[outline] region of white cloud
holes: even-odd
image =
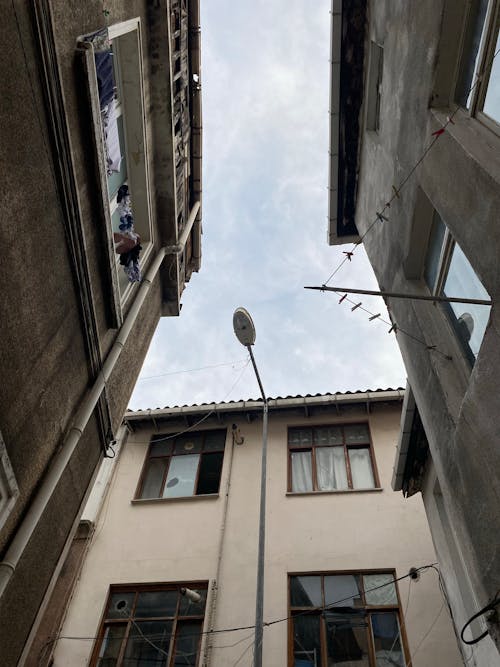
[[[245,353],[232,333],[232,313],[239,304],[250,309],[258,331],[255,353],[267,395],[284,395],[393,386],[403,383],[404,372],[394,337],[381,322],[368,322],[368,315],[351,309],[334,295],[303,290],[305,284],[322,284],[344,256],[342,247],[332,248],[326,244],[330,0],[273,0],[241,0],[232,4],[222,0],[202,4],[204,167],[203,256],[201,272],[193,277],[184,294],[181,317],[161,320],[142,371],[142,377],[244,359]],[[236,387],[232,388],[241,371],[242,363],[139,381],[130,404],[134,408],[217,401],[259,395],[251,367],[247,368]],[[372,287],[377,283],[361,247],[351,263],[346,263],[333,280],[344,286]],[[384,302],[375,298],[362,300],[378,313]]]

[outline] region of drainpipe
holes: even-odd
[[[203,653],[203,667],[208,667],[211,663],[211,656],[213,645],[213,634],[211,634],[214,629],[217,599],[219,588],[224,538],[227,519],[228,504],[231,481],[231,475],[235,444],[235,433],[233,429],[232,436],[232,443],[228,465],[228,470],[221,521],[218,544],[217,557],[217,563],[215,577],[212,583],[210,598],[207,602],[208,613],[207,616],[207,630],[209,634],[205,634],[205,645]]]
[[[176,254],[183,251],[184,245],[199,209],[199,201],[193,207],[186,226],[187,233],[183,233],[175,246],[162,247],[151,263],[112,347],[91,389],[77,413],[73,424],[63,444],[51,464],[37,492],[0,565],[0,598],[4,593],[14,573],[23,553],[37,526],[68,464],[91,417],[95,407],[112,373],[156,275],[166,254]]]

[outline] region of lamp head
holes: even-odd
[[[246,347],[254,345],[256,338],[256,331],[251,316],[245,308],[239,307],[234,311],[233,318],[233,327],[235,335],[241,344]]]

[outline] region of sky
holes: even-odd
[[[183,294],[181,315],[177,318],[161,318],[130,402],[131,410],[259,397],[259,390],[246,351],[233,335],[232,314],[241,305],[250,311],[257,331],[254,353],[267,397],[396,387],[405,385],[405,373],[394,334],[389,334],[387,326],[343,302],[334,294],[304,290],[305,285],[323,285],[349,247],[327,245],[329,65],[330,0],[202,0],[203,208],[202,264],[200,272],[192,277]],[[362,247],[335,277],[336,285],[377,289],[377,283]],[[380,297],[363,297],[363,305],[375,313],[386,312]]]

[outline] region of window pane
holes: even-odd
[[[483,107],[484,112],[496,121],[500,123],[500,62],[497,56],[492,64],[487,87],[486,95]],[[500,34],[499,30],[500,12],[498,12],[497,20],[495,46],[491,56],[499,50],[500,46]]]
[[[174,453],[177,454],[192,453],[190,454],[199,453],[201,450],[202,440],[201,435],[188,433],[188,434],[176,438],[175,443]]]
[[[312,446],[312,429],[289,429],[289,444],[292,446]]]
[[[440,259],[446,228],[439,215],[435,212],[429,241],[424,272],[424,280],[432,293],[435,289],[440,267]]]
[[[369,488],[375,488],[374,479],[369,448],[350,448],[348,452],[351,470],[351,474],[353,486],[354,489]]]
[[[147,464],[146,472],[145,473],[140,498],[156,498],[161,497],[161,487],[166,467],[168,463],[168,459],[150,459]]]
[[[186,596],[181,595],[180,599],[179,616],[190,616],[203,615],[204,613],[206,601],[207,591],[206,589],[199,589],[193,588],[201,597],[201,601],[197,603],[193,602]]]
[[[405,662],[403,654],[398,617],[396,613],[375,613],[371,614],[371,622],[377,667],[405,667]]]
[[[324,577],[325,599],[325,606],[357,607],[362,605],[360,589],[360,579],[359,575],[333,575]]]
[[[344,489],[348,488],[344,448],[342,447],[319,447],[315,449],[318,488],[321,490],[327,490]]]
[[[474,358],[477,357],[489,318],[490,306],[454,303],[449,305],[448,311],[452,320],[453,325],[459,339],[466,350],[471,352]],[[444,295],[452,297],[462,297],[489,300],[489,295],[481,283],[474,270],[459,246],[455,244],[453,249],[449,267],[443,291]]]
[[[209,431],[204,434],[204,443],[203,448],[205,451],[210,450],[223,450],[225,446],[226,434],[226,430],[218,430],[216,431]]]
[[[176,666],[195,666],[197,661],[198,651],[202,624],[190,622],[178,624],[177,629],[174,664]]]
[[[322,667],[320,635],[320,620],[319,616],[297,616],[292,619],[293,626],[294,652],[294,667]]]
[[[488,0],[476,0],[469,5],[471,6],[464,42],[463,51],[463,55],[461,63],[456,97],[459,104],[468,109],[470,105],[471,96],[469,92],[473,84],[474,74],[476,70],[481,40],[485,25],[485,20]]]
[[[152,621],[148,622],[140,622],[131,625],[123,662],[128,667],[164,667],[167,659],[171,635],[172,622],[168,621]],[[151,643],[155,644],[154,648]]]
[[[312,457],[311,452],[292,452],[290,453],[291,461],[292,487],[292,491],[297,492],[305,492],[313,490],[312,481]]]
[[[105,627],[103,640],[100,647],[98,661],[97,663],[98,667],[115,667],[123,639],[126,633],[126,624],[122,625],[113,625]]]
[[[179,594],[177,590],[168,590],[164,591],[145,591],[138,594],[137,602],[134,616],[136,618],[169,617],[175,615],[177,607],[177,602]]]
[[[127,170],[126,157],[123,122],[123,117],[121,114],[117,119],[118,136],[121,159],[120,168],[118,172],[112,171],[108,176],[108,189],[109,199],[111,199],[117,192],[120,186],[125,183],[127,176]]]
[[[127,618],[131,616],[135,595],[135,593],[115,593],[111,595],[106,616],[106,618],[111,619]]]
[[[222,452],[215,452],[211,453],[204,453],[201,457],[200,470],[196,493],[199,495],[217,493],[218,494],[224,453]]]
[[[398,605],[398,600],[393,575],[389,573],[382,573],[380,574],[371,574],[363,575],[363,582],[365,593],[365,600],[367,605]]]
[[[326,612],[325,617],[327,648],[327,654],[331,664],[348,667],[370,667],[369,656],[368,625],[364,612],[340,613]]]
[[[160,441],[158,442],[152,441],[150,448],[149,457],[157,456],[163,456],[170,455],[172,451],[173,444],[171,439]],[[162,437],[168,437],[167,435]]]
[[[290,578],[290,597],[291,605],[295,607],[319,607],[323,606],[322,600],[321,583],[321,576],[295,576]]]
[[[343,438],[342,431],[341,427],[324,427],[320,428],[314,428],[314,443],[317,445],[334,445],[343,444]]]
[[[358,424],[354,425],[349,425],[344,427],[344,431],[346,440],[346,443],[364,443],[370,441],[368,427],[366,424]]]
[[[194,485],[198,467],[199,457],[198,453],[193,455],[175,456],[172,457],[163,493],[163,497],[174,497],[191,496],[194,492]]]

